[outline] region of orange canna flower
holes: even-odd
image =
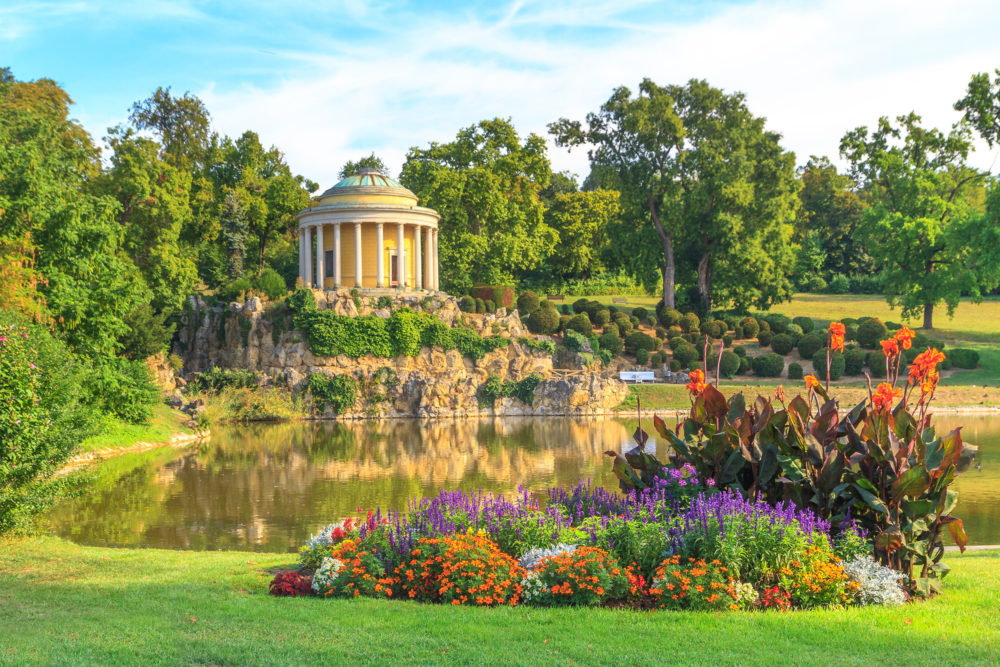
[[[889,409],[894,399],[901,396],[901,392],[888,383],[880,383],[875,393],[872,397],[873,406],[877,410]]]
[[[840,322],[831,322],[828,328],[828,331],[830,335],[830,349],[833,351],[844,351],[844,338],[846,333],[846,329],[844,324]]]
[[[820,387],[820,382],[815,375],[806,375],[804,379],[807,389],[817,388]]]
[[[691,393],[696,395],[701,393],[705,388],[705,377],[704,372],[698,369],[694,369],[689,374],[689,383],[685,386]]]
[[[880,341],[882,347],[883,353],[886,357],[893,358],[899,355],[900,351],[899,342],[897,338],[893,337],[888,339]]]
[[[916,334],[909,328],[904,326],[895,333],[894,337],[899,343],[902,350],[909,350],[912,346],[912,341]]]

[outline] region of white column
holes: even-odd
[[[304,262],[305,254],[305,233],[301,227],[299,230],[299,277],[304,285],[306,281],[305,260]]]
[[[403,223],[398,223],[397,227],[398,231],[398,240],[397,244],[398,250],[398,257],[399,279],[398,286],[401,288],[405,288],[407,284],[406,275],[406,265],[404,245],[404,227]]]
[[[434,229],[433,236],[433,276],[434,274],[433,286],[434,290],[439,290],[439,259],[438,236],[438,231]]]
[[[420,226],[414,226],[414,262],[415,270],[414,289],[423,289],[422,262],[421,253],[422,247],[421,240],[422,234]]]
[[[305,283],[307,287],[311,287],[313,284],[312,257],[312,228],[308,226],[305,230]]]
[[[355,248],[355,286],[360,287],[362,286],[362,242],[361,238],[362,234],[360,222],[354,222]]]
[[[316,227],[316,259],[317,275],[316,277],[318,289],[325,290],[325,257],[324,234],[323,225],[321,224]]]
[[[379,222],[377,225],[377,263],[377,271],[376,286],[380,288],[384,286],[384,246],[383,223]]]
[[[432,230],[429,226],[425,231],[425,248],[423,261],[424,265],[425,283],[425,289],[429,290],[433,290],[433,282],[432,259],[433,252],[432,235]]]
[[[334,285],[335,289],[339,289],[342,283],[341,260],[341,223],[334,223]]]

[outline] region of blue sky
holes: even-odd
[[[96,138],[126,118],[129,106],[161,85],[202,96],[219,131],[234,135],[251,128],[285,152],[293,169],[328,187],[342,163],[375,150],[396,170],[410,146],[450,140],[460,128],[493,116],[511,117],[520,131],[544,133],[545,124],[561,116],[580,118],[600,105],[617,85],[635,86],[645,75],[665,85],[698,76],[726,89],[745,91],[752,110],[767,117],[802,164],[810,154],[836,154],[839,137],[849,128],[914,109],[930,123],[946,127],[958,118],[950,105],[961,95],[971,73],[1000,67],[1000,42],[994,35],[1000,20],[1000,2],[965,2],[826,0],[807,2],[647,2],[639,0],[606,0],[490,2],[256,2],[224,3],[154,0],[130,2],[0,2],[0,65],[10,66],[19,79],[54,78],[77,102],[75,114]],[[553,166],[586,175],[586,154],[552,148]],[[973,159],[978,165],[998,171],[998,152],[982,149]]]

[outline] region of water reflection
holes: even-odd
[[[90,544],[139,545],[189,549],[243,549],[280,552],[293,550],[322,524],[353,514],[360,507],[403,508],[410,497],[435,494],[441,488],[511,492],[521,485],[536,491],[585,478],[612,488],[618,486],[603,451],[623,448],[635,427],[635,422],[549,418],[504,419],[480,421],[275,424],[221,429],[207,442],[181,452],[166,449],[114,458],[99,466],[97,479],[89,494],[57,507],[51,516],[55,531],[73,540]],[[939,420],[943,429],[963,425],[966,439],[980,445],[981,470],[972,469],[959,479],[960,503],[956,513],[963,518],[973,543],[1000,544],[1000,417],[956,417]]]

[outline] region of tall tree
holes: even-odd
[[[599,251],[608,244],[608,227],[620,214],[619,195],[618,191],[598,189],[591,191],[565,192],[556,193],[545,213],[545,219],[549,226],[559,234],[559,240],[547,262],[554,274],[564,278],[586,279],[603,268]]]
[[[872,260],[860,238],[858,231],[861,225],[864,204],[851,177],[846,174],[840,174],[827,157],[811,156],[805,166],[799,169],[799,178],[802,185],[799,195],[801,203],[796,222],[795,242],[802,243],[809,234],[816,233],[825,257],[822,270],[829,273],[849,275],[872,272],[874,265]]]
[[[339,172],[338,176],[341,179],[356,175],[363,169],[374,169],[384,176],[388,176],[389,172],[388,168],[382,160],[372,152],[370,155],[363,157],[356,161],[350,161],[346,162]]]
[[[976,299],[997,284],[1000,248],[995,227],[981,224],[981,211],[978,205],[984,174],[965,165],[971,146],[969,129],[960,123],[947,133],[922,126],[920,117],[912,113],[896,118],[896,125],[883,116],[872,131],[863,126],[846,133],[841,142],[841,153],[850,163],[853,177],[870,194],[871,206],[864,212],[863,230],[868,248],[883,275],[886,297],[891,306],[900,306],[905,318],[923,314],[923,328],[932,329],[934,306],[943,302],[952,314],[964,291]]]
[[[192,172],[205,165],[213,135],[209,113],[201,100],[188,92],[180,97],[173,96],[169,89],[160,87],[148,98],[132,105],[129,121],[136,129],[152,131],[156,135],[163,152],[163,158],[173,166],[179,169]]]
[[[622,197],[628,210],[641,210],[648,213],[648,220],[654,228],[662,251],[658,262],[662,277],[664,305],[675,307],[675,284],[674,223],[665,214],[666,200],[675,188],[676,157],[684,134],[683,125],[675,110],[675,101],[667,89],[657,85],[649,79],[641,81],[637,97],[625,86],[617,88],[597,112],[588,114],[584,123],[563,118],[547,126],[557,145],[571,148],[588,144],[588,154],[593,167],[614,172],[622,188]]]
[[[230,257],[230,276],[235,279],[243,277],[248,231],[248,227],[245,213],[237,195],[234,191],[229,190],[225,193],[220,218],[220,223],[226,247]]]
[[[544,140],[533,133],[522,141],[509,120],[493,119],[462,129],[453,142],[443,144],[433,143],[427,148],[411,148],[402,170],[401,182],[421,198],[421,203],[437,210],[442,216],[439,245],[442,283],[449,288],[469,288],[476,282],[506,283],[534,268],[551,253],[559,235],[544,222],[544,208],[538,193],[549,184],[551,173]]]
[[[974,75],[968,84],[966,96],[954,104],[955,109],[964,112],[964,118],[987,142],[990,147],[1000,144],[1000,67],[995,72],[995,77],[991,83],[988,73],[979,73]]]
[[[794,154],[781,148],[779,134],[765,129],[765,118],[752,115],[741,92],[727,93],[701,80],[692,80],[683,86],[668,86],[667,91],[675,101],[675,110],[683,125],[684,134],[676,159],[676,190],[670,191],[670,214],[695,267],[700,311],[710,313],[715,300],[741,309],[765,308],[790,296],[789,269],[795,258],[790,240],[798,201]]]

